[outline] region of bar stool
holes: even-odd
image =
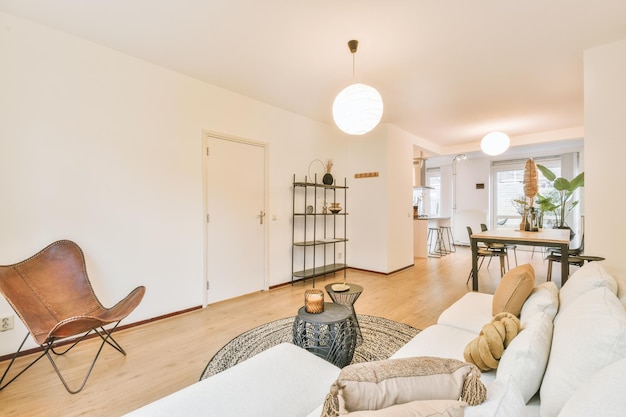
[[[438,227],[429,227],[428,232],[428,239],[429,257],[437,257],[439,258],[446,254],[442,249],[443,242],[441,233],[441,229]],[[434,240],[434,245],[432,244]]]
[[[448,242],[448,246],[447,253],[449,253],[456,252],[456,248],[454,242],[454,238],[452,233],[451,226],[440,226],[443,242],[447,241]]]

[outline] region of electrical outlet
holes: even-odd
[[[4,316],[0,317],[0,331],[5,331],[13,329],[14,325],[14,318],[13,314],[8,316]]]

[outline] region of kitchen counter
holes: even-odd
[[[421,258],[426,258],[428,255],[427,237],[428,233],[428,222],[418,220],[429,220],[425,217],[417,217],[413,219],[419,221],[414,221],[414,257]]]
[[[443,225],[449,225],[450,217],[441,217],[419,216],[414,218],[414,257],[423,258],[428,257],[428,228],[437,228]]]

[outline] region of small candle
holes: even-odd
[[[322,313],[324,310],[324,293],[320,290],[315,289],[305,290],[305,312],[315,314]]]

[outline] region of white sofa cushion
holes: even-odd
[[[626,412],[626,396],[622,390],[626,387],[626,358],[607,366],[596,373],[581,386],[564,406],[558,417],[622,417]]]
[[[392,355],[390,359],[420,356],[431,356],[456,359],[464,362],[463,352],[466,345],[478,335],[469,331],[449,326],[436,324],[428,327],[419,333],[411,340]],[[490,371],[481,373],[481,381],[486,385],[495,379],[495,371]],[[489,312],[492,306],[489,305]]]
[[[127,415],[134,417],[193,417],[197,416],[234,417],[245,417],[306,416],[323,402],[330,386],[339,375],[340,369],[326,361],[293,344],[283,343],[264,351],[249,359],[211,377],[196,383],[147,405]]]
[[[533,317],[538,312],[544,312],[548,314],[553,321],[559,309],[559,292],[554,282],[548,281],[535,286],[522,308],[520,316],[520,321],[523,326],[528,318]]]
[[[481,404],[477,406],[469,406],[464,409],[464,417],[520,417],[524,416],[525,408],[524,400],[520,392],[512,378],[503,378],[494,381],[487,386],[487,399]]]
[[[525,403],[529,401],[539,389],[543,378],[549,357],[553,331],[553,323],[549,314],[545,312],[538,312],[532,317],[527,320],[520,332],[511,342],[502,355],[496,373],[496,379],[512,377],[523,396]]]
[[[541,399],[541,417],[556,417],[577,388],[578,388],[596,372],[619,359],[626,357],[626,312],[614,293],[609,288],[599,287],[578,296],[565,310],[559,313],[555,321],[552,347],[545,375],[540,389]]]
[[[467,404],[461,401],[453,400],[422,400],[420,401],[414,401],[392,406],[378,410],[371,410],[352,412],[345,415],[350,417],[464,417],[464,408]]]
[[[562,311],[568,307],[576,298],[592,289],[600,287],[607,287],[613,294],[617,294],[617,284],[615,280],[604,268],[600,262],[589,262],[576,271],[568,280],[565,285],[561,288],[559,295],[560,299],[560,310]]]
[[[620,301],[625,307],[626,309],[626,278],[625,278],[621,276],[615,275],[613,276],[617,284],[617,296]]]
[[[485,324],[490,322],[492,318],[492,311],[493,295],[476,292],[468,292],[462,297],[443,312],[437,320],[437,324],[445,325],[454,327],[472,332],[476,335],[479,334]]]

